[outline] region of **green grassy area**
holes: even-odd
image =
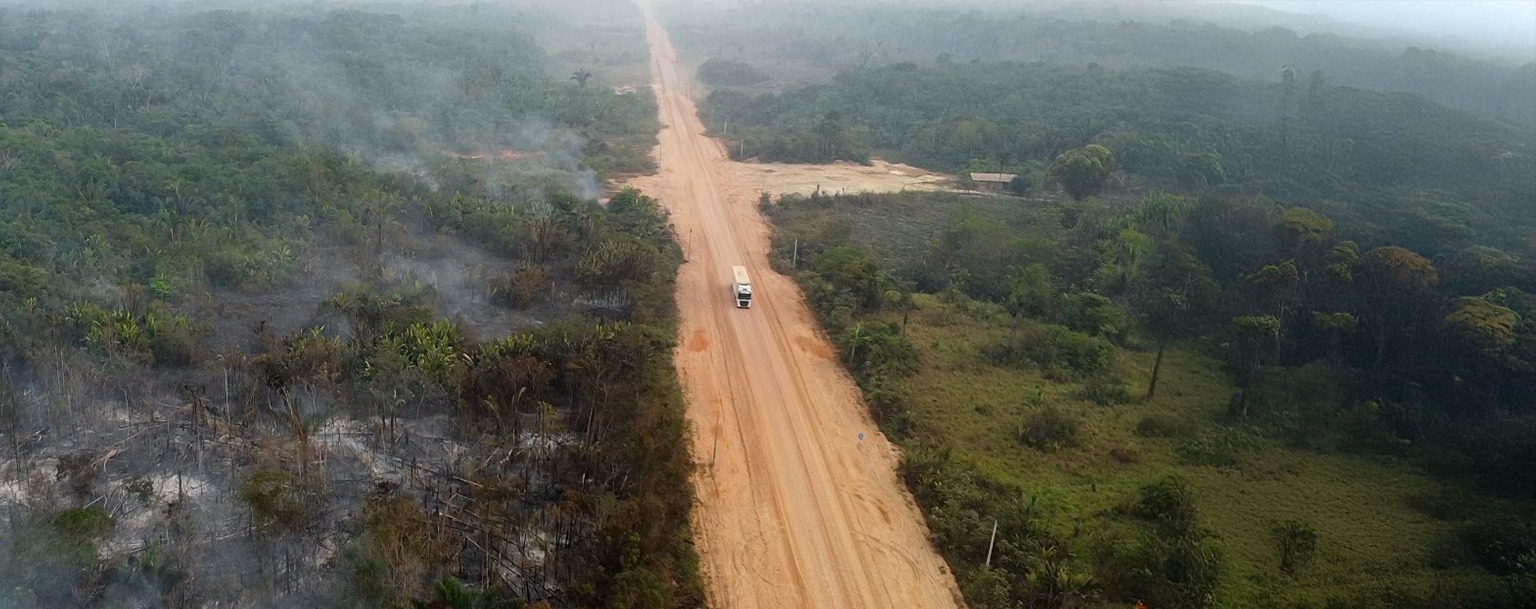
[[[772,212],[777,231],[786,238],[775,240],[776,252],[789,260],[789,250],[784,248],[797,237],[819,243],[845,240],[862,248],[886,268],[899,268],[922,258],[932,242],[960,219],[973,217],[1020,230],[1026,233],[1059,230],[1060,209],[1023,199],[944,192],[905,192],[879,195],[854,195],[846,198],[847,204],[839,205],[835,214],[820,208],[775,206]]]
[[[1118,527],[1116,512],[1143,485],[1172,473],[1187,478],[1195,489],[1202,521],[1220,541],[1227,567],[1223,590],[1225,607],[1259,607],[1382,593],[1424,593],[1499,585],[1495,577],[1482,573],[1437,570],[1430,566],[1433,542],[1454,535],[1458,522],[1432,519],[1411,507],[1410,498],[1447,492],[1445,486],[1412,466],[1371,457],[1298,451],[1261,439],[1235,466],[1215,467],[1188,464],[1177,449],[1180,442],[1202,433],[1220,433],[1216,423],[1233,388],[1213,359],[1179,347],[1166,353],[1159,395],[1153,400],[1104,407],[1076,397],[1081,383],[1048,378],[1044,373],[994,366],[977,349],[1008,329],[1012,320],[992,306],[973,302],[955,305],[933,296],[917,295],[918,310],[910,316],[906,336],[919,352],[920,370],[906,382],[907,405],[913,426],[908,442],[941,445],[988,478],[1016,486],[1046,502],[1054,526],[1066,531]],[[1019,424],[1028,414],[1050,405],[1081,421],[1075,444],[1050,453],[1030,448],[1017,440]],[[1313,525],[1319,537],[1316,560],[1293,577],[1281,574],[1270,528],[1288,518]],[[1132,395],[1143,394],[1154,354],[1121,348],[1115,366],[1126,375]],[[1139,421],[1160,414],[1189,426],[1174,437],[1142,437],[1136,432]],[[1079,534],[1080,553],[1089,553],[1092,535]]]

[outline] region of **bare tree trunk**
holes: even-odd
[[[1149,401],[1154,398],[1160,376],[1166,345],[1166,341],[1159,341],[1156,357],[1154,363],[1148,388],[1144,399]]]

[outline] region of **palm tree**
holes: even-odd
[[[1292,65],[1287,65],[1282,68],[1281,74],[1284,85],[1281,112],[1281,128],[1282,152],[1289,158],[1288,136],[1291,119],[1291,100],[1297,76],[1297,69]]]
[[[585,123],[587,119],[587,106],[586,97],[584,94],[588,80],[592,77],[592,73],[584,69],[580,69],[571,75],[571,80],[575,81],[578,85],[577,106],[579,112],[578,116],[581,122]]]

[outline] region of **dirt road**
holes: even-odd
[[[830,345],[821,338],[793,282],[771,271],[766,260],[768,228],[755,208],[757,183],[743,183],[716,143],[705,137],[667,35],[643,1],[662,125],[659,150],[660,174],[633,183],[661,200],[670,209],[688,258],[679,276],[680,344],[676,358],[695,432],[694,455],[703,465],[697,481],[699,503],[693,525],[712,607],[719,609],[798,609],[957,608],[954,580],[930,545],[919,512],[895,475],[896,453],[870,419],[852,383],[839,368]],[[757,300],[750,310],[736,310],[730,296],[730,267],[746,265],[753,278]]]

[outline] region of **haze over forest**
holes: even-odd
[[[0,0],[0,608],[171,608],[734,609],[719,599],[776,588],[758,607],[805,598],[852,606],[879,595],[880,564],[941,565],[909,579],[976,609],[1222,608],[1517,609],[1536,607],[1536,49],[1536,0],[942,1],[549,0],[384,2]],[[751,266],[760,304],[738,309],[721,269]]]
[[[1492,50],[1504,48],[1517,51],[1527,58],[1536,53],[1536,3],[1529,0],[1369,0],[1342,1],[1334,0],[1248,0],[1252,4],[1287,12],[1323,15],[1349,23],[1396,30],[1439,39],[1454,38]]]

